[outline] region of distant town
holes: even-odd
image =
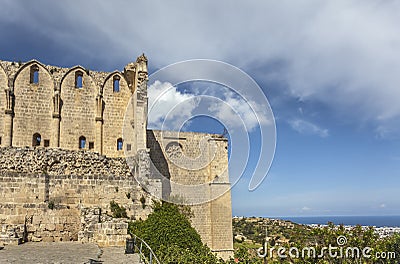
[[[247,222],[258,223],[262,223],[266,225],[272,225],[276,226],[285,227],[289,229],[293,229],[297,225],[303,225],[291,222],[293,221],[279,219],[260,217],[251,217],[233,216],[234,221],[239,221],[243,219]],[[365,231],[372,227],[379,238],[384,238],[392,236],[395,234],[400,234],[400,226],[389,227],[389,226],[380,227],[374,226],[360,226]],[[302,226],[307,226],[311,228],[321,228],[328,227],[328,224],[305,224]],[[344,225],[345,230],[350,231],[356,226],[353,225]],[[339,226],[338,224],[334,226]]]
[[[378,234],[380,238],[383,238],[391,236],[397,233],[400,234],[400,227],[380,227],[372,226],[374,229],[376,234]],[[326,227],[329,225],[312,224],[308,224],[310,225],[306,225],[314,228],[321,228]],[[351,231],[350,230],[355,227],[351,225],[344,225],[345,230]],[[371,227],[369,226],[361,226],[363,230],[366,230]]]

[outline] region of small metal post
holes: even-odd
[[[132,254],[136,253],[134,251],[134,239],[132,238],[127,238],[126,241],[126,245],[125,254]]]

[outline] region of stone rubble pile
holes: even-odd
[[[130,176],[131,172],[125,158],[109,158],[94,152],[86,151],[74,151],[61,149],[43,148],[23,148],[8,147],[4,148],[0,148],[0,171],[4,171],[31,174],[66,175],[81,175],[126,176]]]

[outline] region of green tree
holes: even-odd
[[[142,221],[131,222],[129,228],[130,233],[136,235],[144,240],[148,243],[162,263],[222,263],[211,251],[207,246],[203,245],[200,236],[192,226],[188,216],[182,213],[179,206],[169,203],[159,203],[155,202],[153,207],[153,211],[146,220]]]

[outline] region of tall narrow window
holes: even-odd
[[[117,150],[119,151],[123,149],[123,142],[122,138],[118,138],[120,139],[117,139]]]
[[[31,65],[30,72],[30,83],[34,84],[38,84],[39,82],[39,67],[37,65],[33,65],[32,67]]]
[[[113,92],[119,92],[120,90],[120,77],[116,75],[116,76],[113,77]]]
[[[85,149],[86,143],[86,138],[83,136],[82,135],[79,139],[79,149]]]
[[[83,86],[83,73],[80,71],[76,71],[75,74],[75,87],[78,88],[82,88]]]
[[[40,146],[41,142],[41,135],[39,133],[35,133],[33,136],[32,141],[32,145],[33,147],[38,146]]]

